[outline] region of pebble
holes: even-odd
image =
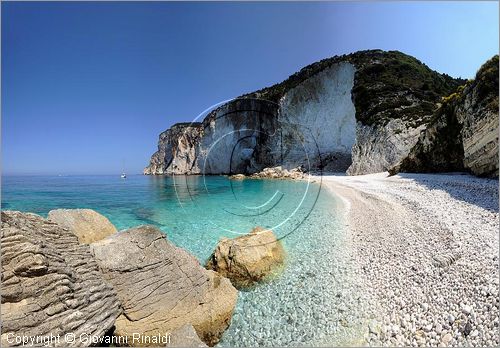
[[[470,334],[472,330],[472,326],[470,322],[471,321],[467,321],[463,328],[462,332],[465,337],[466,337]]]
[[[437,334],[441,334],[442,330],[442,325],[438,323],[437,325],[436,323],[435,330]]]
[[[462,312],[467,315],[471,313],[472,309],[472,307],[467,305],[464,305],[462,308]]]
[[[450,343],[452,339],[452,335],[449,333],[445,334],[441,339],[441,342],[446,345],[448,345],[449,341]]]

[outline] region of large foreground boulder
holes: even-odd
[[[53,346],[82,346],[87,344],[77,339],[71,344],[63,339],[66,334],[74,334],[76,338],[83,334],[101,337],[112,328],[121,311],[119,302],[114,290],[102,277],[95,262],[90,253],[88,246],[79,244],[76,236],[67,230],[54,223],[48,221],[37,215],[4,210],[1,214],[1,256],[2,275],[1,310],[2,315],[1,330],[1,346],[11,345],[15,336],[41,337],[52,334],[61,337],[60,341],[51,341]]]
[[[257,227],[248,234],[232,239],[225,238],[221,239],[217,245],[215,250],[207,262],[206,268],[213,270],[230,279],[234,286],[240,289],[252,287],[258,282],[276,273],[283,268],[285,257],[285,253],[280,241],[279,242],[272,231]]]
[[[57,209],[49,212],[48,219],[68,229],[76,235],[81,243],[89,244],[96,241],[103,239],[117,232],[116,227],[104,216],[91,209]]]
[[[230,322],[237,298],[237,290],[232,286],[230,281],[215,272],[205,270],[194,257],[184,250],[173,245],[160,230],[152,226],[141,226],[118,233],[98,242],[91,244],[91,249],[99,266],[105,277],[114,287],[123,306],[123,313],[116,321],[115,335],[128,337],[128,342],[138,346],[149,344],[145,342],[133,342],[133,333],[141,333],[145,336],[166,335],[190,323],[204,342],[211,346],[217,343]]]

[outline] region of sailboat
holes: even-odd
[[[125,163],[124,165],[125,161],[123,158],[122,162],[122,166],[123,170],[121,176],[122,179],[126,179],[127,177],[127,176],[124,169],[125,165]]]

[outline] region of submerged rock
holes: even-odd
[[[80,243],[88,244],[105,238],[117,232],[116,227],[104,216],[91,209],[57,209],[49,211],[48,219],[71,231],[77,236]]]
[[[272,231],[257,227],[248,234],[232,239],[225,238],[221,239],[217,245],[215,250],[207,262],[206,267],[208,269],[213,270],[230,279],[234,286],[241,289],[251,287],[263,280],[267,277],[276,273],[283,267],[285,259],[285,252],[281,244]]]
[[[205,270],[194,257],[184,250],[173,245],[160,230],[152,226],[140,226],[113,235],[103,240],[91,244],[91,250],[105,278],[113,285],[123,306],[123,313],[116,321],[115,335],[129,337],[128,341],[132,343],[132,334],[138,332],[148,336],[169,334],[187,324],[191,324],[203,342],[211,346],[217,343],[224,331],[229,325],[237,298],[237,290],[232,286],[230,281],[215,272]],[[147,345],[142,342],[136,345]]]
[[[229,175],[229,179],[234,180],[243,180],[247,177],[243,174],[235,174],[230,176]]]
[[[121,313],[119,301],[113,288],[104,280],[87,246],[79,244],[77,237],[66,229],[37,215],[10,211],[1,212],[2,288],[1,297],[2,327],[1,346],[8,346],[12,336],[37,336],[74,334],[76,338],[81,334],[103,337],[113,326],[116,319]],[[59,343],[50,344],[57,346],[68,346],[62,337]],[[82,346],[87,344],[76,340],[74,345]]]

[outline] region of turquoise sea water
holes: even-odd
[[[222,176],[178,176],[172,177],[133,175],[124,180],[117,176],[5,176],[2,181],[2,209],[17,210],[31,212],[46,216],[50,210],[60,208],[91,208],[106,216],[120,230],[143,224],[153,224],[166,233],[169,239],[192,252],[203,262],[210,254],[220,237],[224,236],[231,237],[247,233],[255,226],[270,228],[281,238],[296,231],[314,208],[320,189],[319,185],[300,182],[261,180],[232,181]]]
[[[60,208],[91,208],[108,217],[119,230],[143,224],[154,224],[167,234],[169,240],[193,253],[204,264],[221,237],[232,237],[247,233],[256,226],[271,228],[282,241],[287,254],[287,264],[282,275],[249,291],[240,292],[230,328],[226,331],[219,346],[285,346],[330,345],[356,342],[360,333],[355,329],[360,322],[363,295],[361,290],[351,279],[352,267],[342,220],[338,210],[338,199],[321,186],[320,182],[310,183],[301,181],[255,180],[232,181],[223,176],[182,176],[168,177],[133,175],[124,180],[117,176],[17,176],[2,177],[2,209],[27,211],[46,216],[50,210]]]

